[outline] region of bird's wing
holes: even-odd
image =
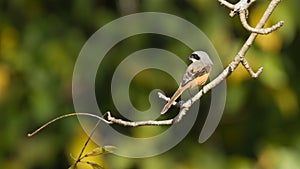
[[[185,85],[197,77],[201,76],[206,73],[209,73],[210,69],[210,66],[204,66],[204,64],[202,63],[198,63],[194,62],[196,63],[192,63],[187,69],[183,77],[182,81],[181,86],[184,86]]]

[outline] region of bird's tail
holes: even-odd
[[[179,87],[176,92],[175,92],[171,98],[166,104],[162,110],[161,113],[162,114],[166,113],[173,103],[182,93],[185,89],[186,88]]]

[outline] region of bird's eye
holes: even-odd
[[[192,54],[192,57],[196,59],[196,60],[200,60],[200,57],[196,54]]]

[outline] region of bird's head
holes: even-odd
[[[201,61],[208,65],[213,65],[213,64],[210,58],[206,52],[202,51],[197,51],[193,52],[189,57],[188,55],[187,59],[193,62],[197,61]]]

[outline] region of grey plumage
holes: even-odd
[[[202,51],[195,51],[187,58],[193,62],[193,63],[190,64],[187,69],[184,75],[183,76],[181,86],[183,86],[185,85],[196,77],[200,76],[206,73],[210,72],[211,68],[213,64],[207,53]]]
[[[213,64],[207,53],[202,51],[194,51],[188,58],[189,60],[193,62],[188,67],[184,75],[183,76],[182,81],[179,87],[164,107],[161,112],[161,114],[163,114],[168,111],[168,110],[176,99],[181,95],[183,91],[189,88],[199,85],[203,85],[208,77],[208,73],[209,74]],[[201,77],[202,77],[200,81],[198,81],[200,76]],[[197,78],[198,80],[195,79]]]

